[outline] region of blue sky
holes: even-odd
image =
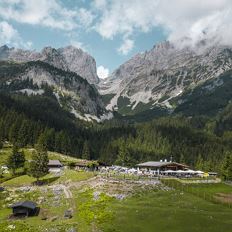
[[[102,0],[0,0],[0,45],[5,44],[16,47],[40,50],[46,46],[51,46],[57,48],[66,46],[71,44],[85,50],[95,58],[99,68],[99,75],[103,77],[106,76],[121,64],[137,53],[150,49],[157,43],[164,40],[179,41],[180,38],[185,37],[189,38],[188,42],[192,45],[196,43],[199,39],[203,39],[207,36],[211,38],[223,34],[223,38],[218,39],[226,43],[231,40],[232,31],[231,27],[232,1],[228,0],[171,0]]]
[[[51,29],[38,26],[25,25],[12,23],[13,26],[19,31],[22,38],[26,41],[32,41],[31,49],[41,50],[45,46],[51,46],[57,48],[69,45],[73,43],[76,46],[80,46],[78,43],[81,43],[81,46],[85,50],[93,56],[96,60],[98,66],[102,65],[112,71],[135,54],[152,48],[156,43],[161,41],[166,38],[161,29],[159,28],[155,28],[148,32],[144,33],[137,32],[133,37],[135,41],[134,46],[127,54],[123,54],[117,51],[118,48],[122,42],[122,40],[118,35],[112,39],[107,39],[100,36],[97,32],[93,31],[84,31],[77,35],[77,41],[77,45],[75,43],[75,36],[73,39],[74,41],[70,40],[69,36],[64,34],[62,31],[55,29]]]

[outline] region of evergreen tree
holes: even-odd
[[[63,131],[62,130],[60,137],[61,141],[60,142],[61,152],[67,155],[67,153],[68,155],[71,147],[71,142],[69,137],[67,133]]]
[[[17,143],[22,147],[26,146],[29,142],[29,134],[28,130],[29,131],[28,127],[29,121],[27,120],[23,120],[19,130],[17,139]]]
[[[182,152],[179,160],[180,163],[185,164],[186,160],[185,162],[185,158]]]
[[[39,135],[37,142],[37,148],[39,147],[40,150],[47,150],[48,148],[48,140],[46,132],[46,129],[44,132]]]
[[[19,152],[18,146],[14,145],[12,151],[12,152],[8,158],[7,164],[8,168],[12,170],[13,175],[15,175],[15,171],[19,168],[24,167],[25,160],[25,156],[23,152]]]
[[[29,175],[35,178],[36,178],[37,182],[40,180],[38,179],[48,174],[49,169],[48,168],[48,163],[49,161],[47,151],[45,150],[43,145],[39,144],[36,147],[36,151],[33,152],[32,157],[32,161],[30,162],[29,171]]]
[[[82,153],[82,159],[90,160],[90,153],[89,146],[87,141],[85,141],[83,146]]]
[[[224,179],[227,180],[232,180],[232,155],[229,153],[227,153],[223,161],[222,168],[221,172]]]
[[[204,166],[204,162],[202,156],[199,154],[196,161],[195,168],[198,170],[203,170]]]
[[[9,130],[9,140],[14,144],[15,144],[19,141],[17,141],[19,129],[18,122],[14,122],[16,123],[13,123]]]
[[[124,143],[120,145],[119,150],[119,151],[116,162],[115,163],[119,165],[126,166],[132,166],[134,163],[134,161],[130,154],[130,153],[125,143]]]

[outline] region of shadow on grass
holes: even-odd
[[[25,174],[25,172],[17,172],[13,175],[14,174],[7,175],[3,174],[0,178],[0,184],[15,178],[17,177],[21,177],[20,176]]]
[[[34,217],[39,215],[40,213],[40,207],[37,207],[29,213],[27,214],[26,210],[25,213],[21,213],[11,214],[8,218],[8,219],[13,220],[18,220],[25,219],[29,217]]]
[[[34,180],[33,185],[39,185],[39,186],[43,185],[47,185],[52,183],[59,179],[61,177],[52,177],[42,180],[35,181]]]

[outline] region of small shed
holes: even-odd
[[[56,171],[60,171],[60,170],[63,166],[63,164],[58,160],[49,160],[48,167],[50,172]]]
[[[12,205],[11,207],[13,211],[13,215],[16,216],[34,216],[38,213],[38,209],[36,203],[35,203],[31,201],[24,201],[22,202],[18,202]]]

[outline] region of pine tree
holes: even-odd
[[[23,120],[23,121],[20,127],[18,134],[17,141],[20,146],[23,147],[27,145],[29,141],[29,136],[30,138],[29,133],[28,126],[29,122],[27,120]]]
[[[12,125],[9,130],[9,139],[13,144],[17,143],[18,131],[19,133],[18,123],[16,122],[13,124]]]
[[[36,147],[36,151],[33,152],[32,157],[32,161],[30,162],[29,171],[29,175],[35,178],[36,178],[37,182],[40,180],[38,179],[48,174],[49,169],[48,168],[48,161],[49,163],[47,151],[44,149],[43,144],[41,147],[41,144],[38,144]]]
[[[183,153],[182,153],[179,160],[180,163],[185,164],[186,161],[185,160]]]
[[[195,168],[198,170],[203,170],[204,166],[204,162],[202,156],[199,154],[196,161]]]
[[[60,142],[61,150],[62,153],[67,155],[69,152],[71,145],[70,139],[67,133],[63,131],[62,131],[60,136],[61,140]]]
[[[83,146],[82,153],[82,159],[90,160],[90,153],[89,146],[87,141],[85,141]]]
[[[134,163],[134,161],[127,147],[126,146],[125,142],[124,144],[121,144],[119,148],[119,152],[117,158],[117,160],[115,162],[116,164],[124,166],[132,166]]]
[[[16,168],[17,169],[23,167],[24,167],[25,160],[25,156],[23,152],[19,152],[19,150],[16,144],[15,146],[14,144],[11,155],[8,158],[7,164],[8,168],[12,170],[13,175],[15,175]]]
[[[232,155],[228,153],[227,153],[223,161],[222,168],[221,172],[224,179],[227,180],[232,180]]]

